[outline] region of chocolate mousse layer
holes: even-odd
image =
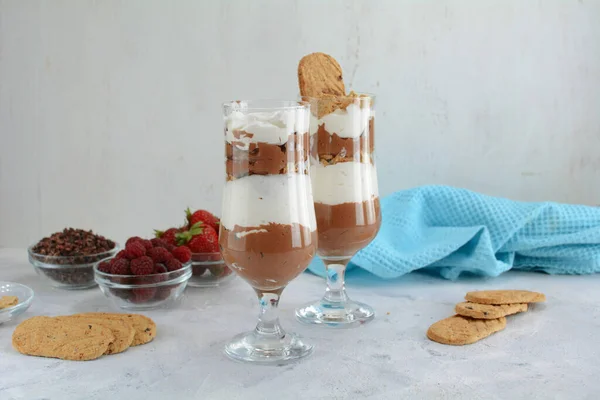
[[[251,175],[284,174],[292,171],[308,174],[307,162],[310,151],[310,138],[308,133],[290,135],[286,144],[279,145],[261,142],[257,142],[243,143],[242,138],[252,138],[254,135],[243,131],[233,131],[233,136],[241,141],[235,141],[231,143],[226,143],[226,172],[229,180]]]
[[[317,141],[312,143],[314,147],[316,144],[316,149],[313,148],[313,155],[315,150],[319,156],[319,160],[324,163],[333,164],[337,162],[371,162],[372,158],[370,155],[374,150],[374,118],[370,118],[368,132],[363,132],[358,138],[342,138],[336,133],[327,131],[324,124],[319,125],[317,132]]]
[[[316,253],[317,245],[317,234],[308,227],[298,224],[285,225],[272,223],[255,227],[240,227],[236,225],[233,230],[229,230],[222,226],[220,233],[220,248],[226,264],[247,281],[256,289],[263,290],[273,290],[285,287],[289,282],[305,270]]]
[[[380,204],[379,197],[368,201],[352,203],[344,203],[336,205],[328,205],[321,203],[315,203],[315,208],[318,230],[319,255],[327,257],[350,257],[370,243],[376,235],[379,230],[381,222]]]

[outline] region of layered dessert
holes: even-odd
[[[232,103],[232,110],[226,117],[225,124],[227,181],[225,185],[219,243],[224,260],[234,271],[249,282],[254,288],[267,291],[280,289],[306,269],[316,252],[317,236],[309,167],[310,148],[309,141],[309,116],[306,108],[291,107],[272,112],[251,111],[244,103]]]
[[[370,242],[378,232],[381,223],[379,198],[376,171],[374,159],[374,125],[375,121],[373,97],[352,92],[347,94],[344,86],[341,67],[331,56],[321,53],[314,53],[304,57],[300,62],[298,69],[299,87],[303,99],[311,103],[310,133],[311,137],[311,174],[319,239],[319,255],[323,257],[350,257]]]
[[[312,152],[312,169],[311,173],[319,238],[319,252],[320,256],[339,257],[351,256],[371,242],[379,230],[381,220],[376,168],[374,162],[374,116],[372,110],[372,98],[351,94],[347,99],[345,108],[341,105],[333,111],[323,115],[318,115],[323,107],[316,108],[311,120]],[[327,99],[317,99],[313,102],[327,102]]]

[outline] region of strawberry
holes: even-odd
[[[211,253],[219,251],[218,244],[218,235],[214,229],[210,226],[202,225],[202,222],[198,222],[192,226],[189,231],[184,232],[177,234],[177,240],[179,245],[185,245],[190,249],[192,253]]]
[[[218,218],[211,213],[205,210],[198,210],[192,213],[188,207],[186,210],[186,216],[188,223],[188,227],[192,228],[191,227],[200,222],[213,228],[217,233],[219,230],[219,226],[220,222]]]
[[[206,227],[212,231],[205,230],[206,235],[198,236],[192,238],[187,244],[187,245],[193,253],[210,253],[218,251],[218,240],[216,232],[211,227]]]
[[[187,245],[193,253],[211,253],[219,251],[218,242],[218,235],[216,231],[209,226],[205,226],[201,234],[194,236],[187,244]]]
[[[176,228],[170,228],[165,231],[163,231],[155,230],[155,236],[163,240],[167,243],[172,245],[176,245],[176,235],[179,233],[180,229]]]
[[[172,255],[182,263],[186,263],[190,261],[192,256],[191,250],[188,247],[184,246],[180,246],[171,251]]]
[[[227,276],[231,274],[231,270],[226,266],[224,264],[222,265],[213,266],[209,267],[209,270],[212,275],[216,277],[222,277]]]

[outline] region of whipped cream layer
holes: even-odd
[[[300,108],[298,109],[281,110],[273,112],[252,112],[241,110],[234,110],[225,119],[226,137],[226,141],[230,143],[234,143],[238,146],[247,148],[250,142],[259,143],[264,143],[280,145],[285,144],[288,140],[289,136],[295,133],[302,134],[308,132],[309,128],[309,111],[305,109]]]
[[[223,194],[221,224],[229,230],[233,230],[234,226],[247,227],[258,227],[272,223],[288,225],[295,223],[308,227],[313,231],[316,230],[316,223],[310,177],[304,174],[284,174],[282,175],[253,175],[226,182]]]
[[[372,163],[346,162],[339,163],[325,166],[319,163],[314,163],[311,167],[311,176],[314,202],[329,205],[336,205],[346,203],[370,201],[379,196],[376,168]]]
[[[373,114],[373,110],[367,106],[362,108],[357,104],[350,104],[345,110],[339,109],[318,119],[311,112],[310,123],[310,134],[316,133],[320,125],[324,125],[325,129],[331,134],[336,134],[340,137],[345,138],[357,138],[363,134],[369,128],[369,121]]]

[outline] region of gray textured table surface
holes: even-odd
[[[256,300],[249,286],[238,278],[220,291],[188,288],[182,302],[174,309],[146,312],[158,323],[158,337],[149,344],[91,362],[74,362],[23,356],[11,349],[11,334],[18,321],[0,325],[0,399],[257,399],[400,399],[600,399],[600,276],[549,276],[541,274],[509,273],[494,279],[471,279],[452,282],[420,274],[412,274],[391,282],[383,282],[373,278],[359,281],[350,277],[348,286],[352,296],[376,307],[377,315],[373,322],[358,329],[338,331],[302,326],[293,320],[293,308],[322,294],[324,281],[306,273],[291,284],[282,296],[281,311],[284,327],[301,334],[316,347],[314,354],[300,363],[279,367],[250,366],[229,361],[221,354],[224,343],[235,334],[254,327],[257,310]],[[505,330],[473,345],[461,347],[446,346],[428,341],[424,333],[431,323],[452,314],[453,305],[461,300],[466,291],[485,288],[520,288],[543,291],[549,300],[526,313],[511,317]],[[86,311],[110,310],[108,303],[99,290],[67,291],[49,288],[40,281],[27,261],[24,250],[2,249],[0,253],[0,279],[27,284],[35,290],[36,297],[29,311],[18,320],[35,315],[55,315]]]

